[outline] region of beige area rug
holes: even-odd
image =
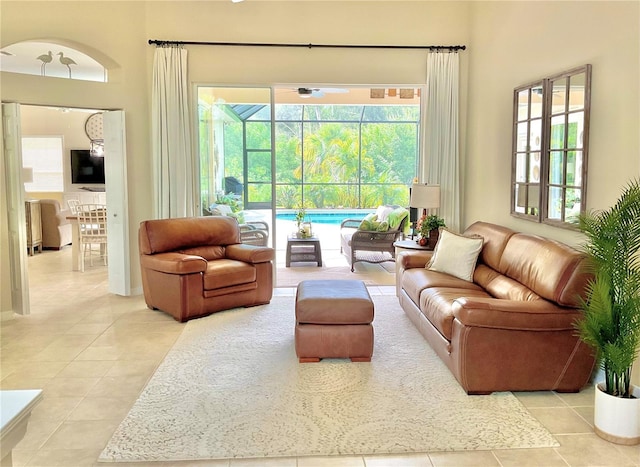
[[[278,267],[277,272],[277,287],[296,287],[301,280],[322,280],[331,279],[354,280],[362,280],[366,285],[373,286],[391,286],[395,285],[395,262],[387,262],[378,264],[361,262],[357,263],[352,273],[345,260],[345,266],[339,266],[319,267],[314,263],[298,263],[294,266],[288,267]]]
[[[319,363],[299,364],[294,351],[294,297],[276,297],[270,305],[222,312],[189,322],[179,338],[101,454],[100,461],[163,461],[284,456],[382,454],[439,451],[547,447],[558,446],[557,441],[524,407],[511,393],[498,393],[488,396],[468,396],[406,317],[394,296],[373,296],[376,308],[374,354],[371,363],[352,363],[347,360],[323,360]]]

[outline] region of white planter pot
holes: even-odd
[[[627,445],[632,445],[640,443],[640,388],[632,385],[632,393],[636,399],[630,399],[615,397],[604,392],[604,383],[598,383],[595,389],[594,417],[595,433],[602,438],[613,443]]]

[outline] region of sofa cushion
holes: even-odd
[[[478,257],[483,245],[483,237],[467,237],[453,233],[445,229],[441,229],[439,238],[435,248],[431,262],[426,266],[431,270],[446,273],[467,281],[472,281],[475,268]]]
[[[506,227],[485,222],[478,221],[467,228],[464,233],[465,236],[479,235],[483,238],[484,244],[479,257],[480,262],[486,264],[491,268],[497,270],[499,269],[500,259],[508,241],[516,232]]]
[[[541,297],[527,287],[512,279],[499,273],[483,264],[479,264],[474,273],[474,282],[483,288],[492,296],[499,299],[525,301],[541,300]]]
[[[417,304],[420,303],[420,296],[423,290],[434,287],[460,289],[475,291],[482,291],[482,288],[474,283],[463,280],[448,274],[427,270],[423,268],[412,268],[404,270],[402,278],[402,287],[413,301]]]
[[[580,296],[584,296],[584,289],[587,282],[588,272],[585,266],[585,256],[578,251],[564,244],[538,236],[518,233],[510,238],[501,257],[499,272],[526,286],[545,299],[550,300],[562,306],[575,307],[580,307]]]

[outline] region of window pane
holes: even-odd
[[[363,110],[362,121],[370,121],[409,122],[407,121],[416,122],[419,120],[419,107],[414,105],[412,106],[397,106],[367,105]]]
[[[270,149],[270,142],[271,126],[269,122],[252,122],[246,121],[246,138],[247,140],[246,145],[247,149]]]
[[[577,223],[577,218],[580,213],[581,209],[581,189],[568,188],[566,191],[565,210],[565,222]]]
[[[576,110],[584,108],[584,95],[586,79],[586,73],[581,73],[570,77],[570,93],[569,106],[570,110]]]
[[[562,79],[551,81],[552,97],[552,106],[551,113],[555,115],[556,114],[563,113],[567,111],[566,104],[566,91],[567,79],[563,77]]]
[[[270,106],[261,106],[261,109],[254,113],[247,118],[247,122],[252,120],[257,121],[270,121],[271,118],[270,111],[271,113]]]
[[[390,123],[371,123],[362,125],[362,139],[361,174],[362,182],[397,183],[402,183],[409,187],[416,172],[416,159],[418,139],[418,124]]]
[[[299,123],[288,122],[286,123],[276,123],[276,143],[275,147],[276,163],[276,181],[283,183],[299,182],[301,179],[301,132],[302,125]]]
[[[305,131],[303,162],[304,173],[303,178],[304,183],[313,183],[346,182],[358,179],[359,159],[358,124],[329,123],[305,125]],[[363,168],[364,171],[370,168]]]
[[[525,122],[517,124],[517,144],[516,151],[520,152],[528,150],[528,141],[529,126],[529,122]]]
[[[64,192],[64,187],[62,158],[63,148],[63,140],[62,136],[57,136],[53,137],[22,137],[22,150],[23,168],[32,168],[33,174],[33,179],[31,183],[25,183],[25,192]]]
[[[531,150],[539,150],[541,147],[542,123],[542,119],[536,119],[531,121],[529,146]]]
[[[253,151],[247,150],[247,160],[248,166],[247,170],[249,178],[248,183],[258,182],[271,182],[271,158],[270,151]]]
[[[526,182],[527,167],[526,162],[527,153],[518,153],[516,156],[516,182]]]
[[[293,184],[279,184],[276,188],[276,207],[291,209],[297,208],[301,205],[302,195],[302,186]]]
[[[554,184],[562,184],[563,182],[564,160],[562,151],[554,151],[550,153],[549,176],[549,183]]]
[[[551,136],[550,149],[561,149],[565,147],[565,116],[563,115],[561,116],[553,117],[551,120]]]
[[[543,86],[537,86],[532,88],[531,99],[531,114],[530,118],[542,118],[543,100]]]
[[[304,119],[311,121],[343,121],[347,120],[354,121],[360,121],[363,110],[363,106],[335,105],[304,105]]]
[[[529,118],[529,92],[531,92],[527,89],[519,92],[518,95],[518,100],[517,117],[518,121],[522,121]]]
[[[562,208],[562,194],[563,190],[559,187],[549,187],[548,209],[548,213],[547,217],[550,219],[561,220]]]
[[[540,173],[541,169],[540,162],[540,152],[530,153],[529,162],[529,182],[539,183],[540,179]]]
[[[284,121],[295,120],[302,120],[302,113],[303,105],[295,105],[283,104],[281,105],[275,105],[275,119]]]
[[[565,184],[575,186],[581,186],[582,182],[582,151],[569,151],[567,154],[567,180]]]

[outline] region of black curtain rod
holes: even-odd
[[[220,46],[236,46],[259,47],[280,47],[303,48],[342,48],[365,49],[402,49],[425,50],[437,51],[442,50],[456,51],[461,50],[465,50],[466,46],[462,45],[448,46],[439,46],[433,45],[429,46],[393,45],[364,45],[342,44],[316,44],[310,43],[306,44],[290,43],[256,43],[234,42],[215,42],[193,41],[178,41],[156,40],[150,40],[147,42],[151,45],[163,46],[166,45],[197,45]]]

